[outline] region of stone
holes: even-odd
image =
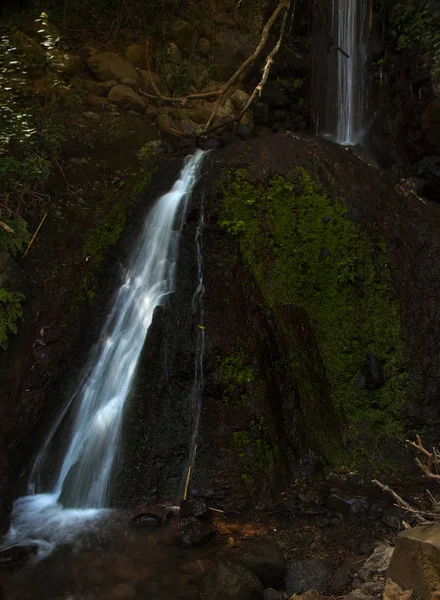
[[[111,88],[117,85],[117,80],[111,80],[103,82],[97,82],[88,78],[85,82],[85,86],[86,90],[92,94],[103,97],[107,97],[109,92],[110,92]]]
[[[178,47],[182,50],[186,51],[190,51],[194,49],[197,40],[198,34],[196,29],[192,25],[185,21],[181,20],[174,23],[171,29],[171,36],[174,41]]]
[[[256,125],[264,125],[268,123],[269,119],[269,107],[267,102],[256,102],[253,108],[254,121]]]
[[[129,87],[125,85],[117,85],[111,89],[108,98],[113,102],[119,106],[124,107],[122,108],[133,110],[140,113],[144,113],[146,106],[146,104],[142,97],[140,96],[134,91]]]
[[[430,524],[431,525],[413,527],[398,534],[395,549],[388,570],[388,575],[390,579],[404,589],[414,590],[415,595],[423,600],[431,599],[440,594],[440,523]]]
[[[404,590],[397,584],[389,578],[388,578],[386,582],[384,591],[383,596],[383,600],[412,600],[413,596],[413,590]]]
[[[241,123],[236,127],[235,131],[235,135],[239,137],[241,140],[245,141],[250,140],[253,136],[252,128],[247,125],[243,124],[245,123]]]
[[[156,123],[159,130],[170,135],[174,136],[178,136],[183,133],[177,130],[176,125],[168,114],[159,114]]]
[[[167,60],[171,63],[175,65],[180,65],[182,61],[182,53],[178,46],[173,42],[170,42],[167,47],[166,53],[167,57]]]
[[[377,600],[377,598],[376,597],[369,594],[364,593],[360,590],[359,589],[351,592],[344,597],[344,600]]]
[[[17,29],[11,36],[11,42],[21,53],[30,58],[34,58],[38,61],[39,60],[45,60],[45,53],[43,48],[38,42],[27,35],[23,32]]]
[[[143,148],[147,149],[149,153],[154,155],[166,153],[167,151],[167,145],[161,140],[154,140],[144,144]]]
[[[328,567],[323,561],[315,559],[296,560],[288,564],[285,578],[285,584],[286,590],[289,595],[296,594],[302,594],[312,589],[325,592],[329,578],[330,580],[330,572]]]
[[[212,44],[213,64],[213,76],[220,81],[225,81],[229,79],[252,52],[254,48],[251,39],[249,35],[238,31],[221,31],[216,36]]]
[[[201,521],[195,517],[190,516],[188,517],[180,518],[178,525],[178,530],[183,547],[187,548],[201,546],[207,543],[215,536],[216,530],[210,525]]]
[[[245,105],[249,99],[250,95],[244,91],[240,89],[236,89],[231,96],[231,100],[233,104],[234,104],[236,108],[241,110]]]
[[[186,499],[182,500],[180,504],[180,511],[179,513],[180,517],[194,516],[195,517],[202,520],[207,520],[211,518],[212,514],[205,499],[201,497],[195,497],[197,498]]]
[[[193,136],[195,133],[195,129],[193,124],[188,120],[181,120],[179,126],[180,130],[186,135],[184,136]]]
[[[100,121],[100,116],[97,114],[91,111],[87,111],[83,113],[83,115],[84,117],[91,120]]]
[[[215,104],[201,101],[196,107],[187,110],[188,116],[194,123],[199,124],[204,124],[208,121],[210,117]],[[224,119],[229,118],[229,114],[227,112],[223,107],[219,106],[216,115],[216,122],[217,124],[219,119]]]
[[[249,541],[241,546],[237,553],[237,558],[247,566],[262,582],[266,587],[277,587],[282,584],[287,571],[286,563],[282,552],[276,540],[268,538],[257,539],[256,538]]]
[[[157,117],[159,113],[158,112],[157,107],[150,105],[149,104],[145,110],[145,115],[150,119],[154,121]]]
[[[138,84],[136,80],[132,78],[124,78],[123,80],[122,78],[121,84],[129,87],[132,89],[136,92],[138,89]]]
[[[109,99],[108,98],[99,96],[95,94],[88,94],[87,97],[87,103],[90,105],[103,108],[103,107],[107,107],[111,105],[111,103]]]
[[[217,13],[214,18],[214,21],[216,25],[224,26],[233,28],[237,25],[237,21],[231,13],[231,12],[222,11]]]
[[[352,579],[348,567],[342,566],[335,571],[331,577],[328,582],[328,590],[332,595],[337,596],[342,596],[350,586],[351,580]]]
[[[209,56],[211,52],[212,48],[212,44],[211,43],[208,39],[200,37],[198,41],[198,46],[200,53],[204,56]]]
[[[0,569],[20,569],[31,559],[37,554],[38,550],[37,544],[29,544],[25,545],[15,545],[0,549]]]
[[[212,26],[208,23],[205,23],[201,25],[200,32],[203,37],[209,40],[213,39],[213,30]]]
[[[263,595],[263,600],[283,600],[283,595],[279,592],[272,588],[268,588],[264,590]]]
[[[49,73],[45,77],[36,79],[33,84],[33,90],[36,95],[47,99],[52,98],[58,91],[60,87],[61,83],[58,78],[54,75]]]
[[[142,49],[140,45],[134,43],[127,46],[125,52],[125,56],[128,61],[135,66],[141,68],[145,67],[146,60],[145,54]]]
[[[65,52],[52,50],[48,54],[48,61],[50,69],[67,77],[83,72],[83,63],[79,56]]]
[[[295,596],[295,600],[325,600],[323,596],[318,592],[315,590],[311,590],[299,596]]]
[[[158,89],[161,95],[168,97],[170,96],[170,92],[166,85],[162,81],[160,77],[156,72],[143,70],[139,70],[139,74],[141,79],[141,87],[147,92],[151,94],[156,95],[155,87]]]
[[[197,89],[201,89],[208,81],[210,76],[205,66],[201,61],[197,60],[193,60],[188,66],[187,73],[194,81]]]
[[[391,558],[393,554],[393,548],[389,546],[383,545],[377,547],[369,558],[365,562],[359,572],[359,576],[363,578],[364,580],[369,579],[376,574],[381,574],[386,572],[390,563]]]
[[[106,81],[114,79],[119,82],[128,77],[135,80],[140,85],[140,78],[132,64],[122,57],[113,52],[104,52],[91,55],[87,63],[92,72],[99,81]]]
[[[226,560],[216,564],[209,570],[204,572],[201,577],[198,600],[261,600],[263,597],[263,587],[259,579],[243,565],[237,562]]]

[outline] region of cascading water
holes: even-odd
[[[341,145],[355,145],[361,142],[366,129],[367,100],[368,96],[367,67],[367,47],[365,37],[365,31],[368,6],[368,0],[332,0],[325,15],[322,9],[316,18],[314,38],[314,74],[315,118],[318,123],[318,130],[320,134]],[[323,16],[329,24],[327,29],[320,20]]]
[[[174,289],[177,258],[180,234],[185,219],[188,202],[197,180],[204,153],[198,150],[186,163],[172,189],[159,198],[149,215],[131,255],[122,284],[115,296],[111,310],[102,330],[100,340],[91,353],[77,392],[70,400],[50,432],[36,460],[30,476],[29,495],[18,499],[14,505],[11,527],[6,542],[11,543],[33,540],[46,540],[45,553],[60,541],[66,542],[82,524],[89,524],[101,516],[107,503],[110,478],[119,448],[124,409],[131,390],[141,352],[155,309]],[[43,493],[40,475],[59,429],[72,412],[74,416],[70,438],[53,489],[48,493]],[[200,251],[199,247],[199,274],[200,270]]]

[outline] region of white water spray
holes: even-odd
[[[92,351],[77,390],[52,428],[36,460],[30,476],[29,495],[16,501],[13,511],[11,528],[7,537],[7,543],[45,540],[45,552],[62,541],[67,542],[79,528],[100,518],[107,504],[110,479],[119,448],[124,410],[131,391],[140,355],[154,311],[175,288],[175,275],[180,234],[186,215],[187,204],[197,180],[204,152],[197,151],[186,163],[172,189],[158,200],[148,216],[129,260],[123,283],[114,297],[112,308],[102,330],[99,342]],[[66,451],[53,488],[49,493],[43,493],[40,476],[57,435],[69,416],[73,414],[73,423]]]

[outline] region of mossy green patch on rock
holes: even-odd
[[[72,309],[77,310],[84,299],[93,304],[96,294],[96,284],[103,264],[110,250],[119,240],[126,224],[127,211],[139,202],[156,169],[156,163],[153,157],[140,157],[140,164],[136,165],[125,173],[124,179],[118,179],[117,185],[113,186],[103,197],[97,209],[96,216],[96,225],[87,232],[83,245],[83,255],[86,264],[78,292],[72,302]]]
[[[244,222],[238,237],[242,255],[252,271],[265,300],[278,317],[288,339],[297,339],[283,320],[283,312],[287,306],[295,306],[306,311],[318,353],[306,345],[294,347],[289,358],[296,374],[302,405],[303,428],[308,439],[333,463],[360,464],[370,460],[381,460],[380,443],[390,437],[397,437],[401,431],[400,411],[405,401],[406,374],[403,365],[403,346],[400,335],[399,304],[393,291],[384,244],[374,239],[352,218],[344,200],[330,198],[324,189],[302,168],[292,169],[289,179],[276,175],[259,184],[252,184],[245,169],[230,171],[223,181],[223,208],[219,222]],[[310,377],[311,367],[319,371],[311,361],[321,360],[332,409],[343,426],[341,435],[327,422],[320,422],[322,395]],[[376,371],[376,380],[368,371],[368,360]]]

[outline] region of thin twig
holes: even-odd
[[[46,212],[41,220],[39,225],[28,245],[23,255],[23,258],[27,255],[29,250],[33,243],[45,220],[48,214],[47,212]]]

